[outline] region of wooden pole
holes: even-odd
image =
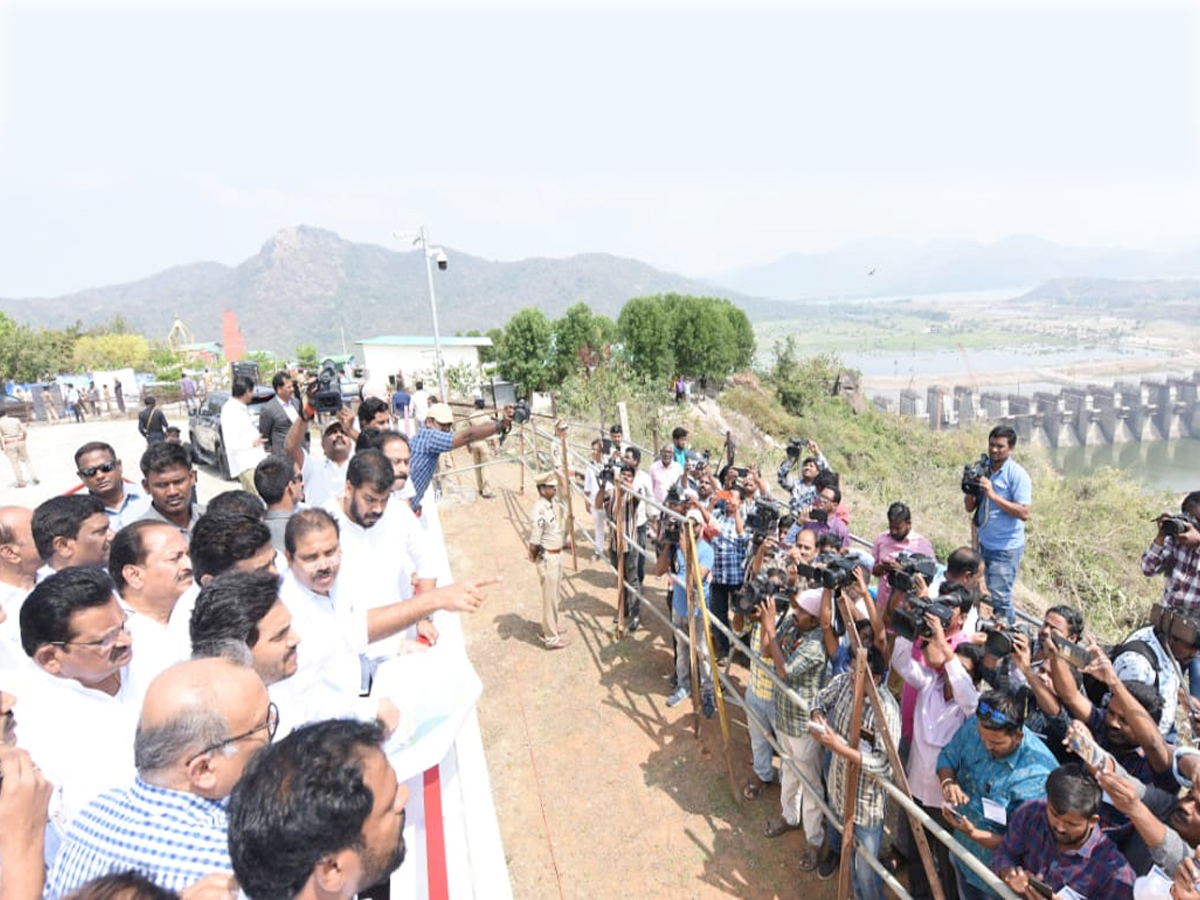
[[[519,433],[519,454],[522,464],[520,468],[519,493],[523,496],[525,492],[525,485],[526,465],[524,464],[525,458],[525,427],[523,423]]]
[[[624,598],[626,589],[625,582],[625,543],[626,539],[624,517],[625,493],[614,480],[610,485],[611,490],[617,491],[614,516],[616,535],[617,569],[618,581],[616,637],[621,638],[624,628]]]
[[[852,862],[854,849],[854,824],[859,774],[861,767],[860,763],[849,762],[848,766],[843,813],[842,850],[840,864],[837,897],[848,898],[854,896],[851,887]],[[844,737],[849,748],[856,751],[860,742],[861,729],[857,726],[861,723],[865,689],[864,680],[870,676],[867,666],[866,652],[859,643],[854,653],[853,676],[854,680],[852,714],[850,721],[850,733]],[[853,619],[847,619],[847,631],[853,633]]]
[[[578,560],[576,548],[577,540],[574,531],[575,521],[573,511],[573,500],[571,486],[566,431],[564,427],[560,435],[560,440],[562,467],[561,478],[563,491],[566,497],[568,514],[567,521],[570,526],[567,533],[571,549],[573,565],[573,571],[578,571]]]
[[[700,698],[700,678],[699,674],[700,656],[698,651],[697,632],[695,623],[696,595],[699,574],[693,563],[695,556],[694,537],[686,526],[681,534],[685,550],[684,554],[689,644],[688,649],[690,664],[690,682],[694,736],[700,738],[700,715],[701,711]]]

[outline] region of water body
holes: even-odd
[[[1067,477],[1087,475],[1102,467],[1118,468],[1129,478],[1147,487],[1182,493],[1200,489],[1200,439],[1179,439],[1170,441],[1130,442],[1115,445],[1046,449],[1057,469]]]
[[[1024,350],[1016,348],[972,349],[968,351],[971,370],[983,389],[1001,389],[1001,385],[988,380],[987,373],[1042,368],[1066,369],[1069,375],[1071,365],[1134,358],[1153,358],[1164,353],[1138,348],[1121,348],[1110,346],[1091,346],[1082,348],[1044,347],[1034,350]],[[961,353],[956,350],[918,351],[899,353],[892,351],[842,352],[840,356],[848,367],[859,369],[865,377],[914,376],[921,378],[932,376],[944,377],[947,383],[971,384],[972,376],[967,370]]]

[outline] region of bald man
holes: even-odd
[[[227,842],[226,800],[253,756],[270,742],[279,719],[261,680],[251,668],[223,659],[211,658],[182,662],[163,671],[147,690],[134,744],[138,774],[132,786],[106,792],[86,806],[72,824],[50,874],[46,896],[61,898],[93,878],[113,872],[136,870],[160,887],[179,892],[208,875],[232,871]]]
[[[7,616],[7,624],[0,625],[0,637],[20,644],[19,615],[21,605],[36,583],[36,574],[42,563],[33,539],[31,526],[32,510],[19,506],[0,507],[0,607]]]

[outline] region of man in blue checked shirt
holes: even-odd
[[[711,517],[711,522],[719,531],[711,541],[714,551],[713,580],[710,611],[728,628],[730,601],[743,584],[745,555],[753,534],[745,528],[743,517],[743,506],[745,502],[745,489],[735,484],[727,492],[728,498],[718,503]],[[718,661],[727,654],[729,645],[728,640],[724,633],[717,630],[713,636]]]
[[[422,429],[410,438],[411,458],[409,478],[415,492],[410,502],[414,511],[419,511],[424,494],[435,473],[440,455],[473,442],[508,433],[511,426],[515,409],[510,405],[505,405],[501,418],[455,431],[452,410],[448,404],[437,403],[430,406]]]
[[[179,892],[209,875],[233,872],[228,850],[226,801],[251,758],[272,740],[279,716],[255,670],[220,658],[185,661],[165,670],[148,686],[134,747],[137,775],[132,785],[105,792],[85,806],[71,824],[49,876],[46,897],[56,900],[98,876],[134,870],[160,887]]]

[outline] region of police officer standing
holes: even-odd
[[[537,566],[542,593],[542,639],[547,650],[561,649],[570,643],[569,635],[559,632],[558,623],[557,602],[562,570],[563,525],[566,517],[562,505],[556,500],[558,476],[554,471],[539,475],[536,481],[539,499],[531,511],[532,526],[529,541],[529,558]]]

